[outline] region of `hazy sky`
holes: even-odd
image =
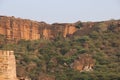
[[[113,19],[120,19],[120,0],[0,0],[0,15],[12,16],[24,18],[40,21],[44,21],[49,23],[60,22],[75,22],[79,20],[82,21],[97,21]]]

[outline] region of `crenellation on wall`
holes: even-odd
[[[16,63],[14,53],[14,51],[10,51],[0,50],[0,80],[17,80],[16,73]]]

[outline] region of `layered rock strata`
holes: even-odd
[[[53,24],[51,25],[44,22],[39,22],[26,19],[22,19],[13,17],[0,16],[0,34],[5,36],[8,39],[6,40],[10,40],[17,41],[21,39],[28,40],[34,40],[43,38],[46,39],[54,38],[60,34],[62,34],[63,37],[65,37],[70,34],[73,34],[76,30],[76,28],[74,24],[57,24],[59,23]]]

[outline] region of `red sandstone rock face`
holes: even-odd
[[[64,32],[64,35],[62,36],[66,37],[68,33],[69,34],[74,34],[72,33],[76,32],[77,29],[76,29],[75,25],[69,24],[70,25],[66,25]]]
[[[6,36],[8,38],[6,39],[17,40],[23,39],[28,40],[32,40],[39,39],[39,33],[38,35],[39,30],[39,26],[38,22],[36,22],[28,20],[18,18],[10,17],[6,17],[2,16],[1,18],[0,16],[0,34],[2,34]]]
[[[0,34],[1,34],[7,37],[8,40],[17,41],[21,39],[28,40],[34,40],[43,38],[44,39],[52,39],[56,37],[56,36],[60,36],[67,37],[69,35],[76,35],[80,36],[82,35],[89,34],[94,28],[95,27],[97,26],[103,31],[107,30],[110,25],[113,24],[117,26],[120,26],[120,22],[119,20],[117,21],[112,21],[96,22],[80,22],[81,24],[81,28],[76,28],[77,23],[72,24],[68,23],[61,23],[63,24],[57,23],[51,24],[51,25],[44,22],[39,22],[26,19],[22,19],[13,17],[0,16]],[[120,29],[120,27],[118,27],[113,30],[114,31],[119,31]]]
[[[76,30],[75,25],[71,24],[54,24],[50,25],[43,22],[39,22],[33,21],[27,19],[23,19],[12,17],[0,16],[0,34],[4,35],[6,36],[8,40],[12,40],[17,41],[21,39],[30,40],[34,40],[42,38],[47,39],[53,38],[57,36],[59,33],[62,34],[63,37],[65,37],[70,34],[73,34],[77,29]]]
[[[89,54],[83,54],[81,55],[80,55],[78,59],[74,61],[74,63],[70,66],[74,69],[80,71],[92,71],[92,69],[95,64],[95,62]]]
[[[51,26],[51,30],[53,33],[52,34],[54,37],[58,35],[62,35],[63,37],[67,37],[67,35],[73,34],[73,33],[77,31],[77,30],[74,24],[65,24],[67,23],[62,24],[56,23],[57,24],[52,24]]]

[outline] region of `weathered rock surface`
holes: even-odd
[[[85,35],[90,33],[94,30],[98,29],[102,31],[107,31],[105,30],[112,29],[114,31],[120,31],[120,27],[115,28],[114,26],[120,26],[120,21],[118,20],[113,20],[101,22],[81,22],[79,21],[75,23],[60,23],[48,24],[44,22],[39,22],[26,19],[16,18],[12,16],[13,17],[1,16],[0,17],[0,34],[5,36],[8,39],[6,40],[13,41],[17,41],[22,39],[27,40],[34,40],[43,38],[44,39],[53,39],[58,36],[66,37],[72,35],[76,35],[80,36]],[[76,26],[77,25],[79,26]]]
[[[39,22],[26,19],[22,19],[13,17],[0,16],[0,34],[1,34],[7,37],[8,41],[9,40],[17,41],[21,39],[30,40],[34,40],[43,38],[46,39],[54,38],[59,35],[61,34],[64,38],[65,37],[70,34],[73,34],[76,30],[76,28],[74,24],[58,24],[58,23],[50,25],[51,24],[47,24],[43,22]]]
[[[81,72],[82,71],[92,71],[95,64],[95,62],[89,54],[83,54],[79,56],[78,59],[75,60],[71,66],[72,68]]]

